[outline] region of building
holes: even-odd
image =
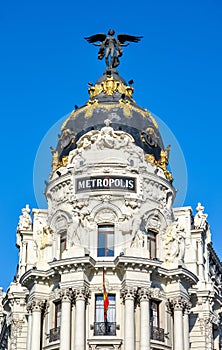
[[[210,229],[203,206],[199,203],[194,214],[191,207],[172,208],[175,195],[172,175],[168,168],[169,148],[164,146],[156,121],[150,112],[140,107],[133,99],[133,87],[127,84],[114,67],[114,63],[107,62],[107,70],[89,89],[89,99],[85,105],[72,112],[62,126],[56,150],[52,150],[52,169],[45,191],[48,209],[30,209],[28,205],[22,210],[17,229],[17,245],[19,252],[19,260],[15,279],[10,285],[6,293],[0,292],[1,305],[0,312],[0,350],[34,350],[151,350],[189,350],[221,350],[221,287],[222,265],[212,246]],[[104,311],[104,288],[108,295],[109,309]]]

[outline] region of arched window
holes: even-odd
[[[147,234],[147,248],[150,254],[150,259],[153,259],[157,257],[156,255],[157,247],[157,241],[156,243],[157,239],[156,240],[157,236],[157,233],[155,231],[148,229]]]
[[[97,253],[98,257],[107,256],[114,256],[114,225],[112,224],[101,224],[103,225],[98,225],[98,246]]]

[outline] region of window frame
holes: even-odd
[[[54,301],[54,328],[57,328],[61,326],[61,310],[62,312],[61,308],[62,304],[61,306],[61,300],[56,300],[58,301]],[[60,317],[59,315],[60,312]]]
[[[109,305],[107,312],[107,321],[113,323],[117,322],[116,321],[116,294],[112,293],[110,293],[109,295],[108,293]],[[102,320],[97,320],[97,316],[99,312],[100,308],[102,310],[104,310],[103,305],[103,294],[101,293],[97,293],[99,294],[95,294],[95,314],[94,312],[95,318],[95,322],[104,322],[104,312],[102,312]],[[97,303],[97,298],[101,297],[101,308],[97,307],[98,305],[99,307],[99,303]],[[110,309],[114,310],[114,312],[112,312],[111,314]],[[112,315],[110,318],[110,314]],[[114,318],[113,316],[114,314]]]
[[[161,301],[153,299],[150,299],[150,326],[153,327],[160,328],[160,307]],[[157,309],[157,310],[156,314],[157,313],[156,317],[157,321],[157,324],[154,323],[156,323],[154,318],[153,315],[152,303],[156,305]]]
[[[97,257],[114,257],[114,247],[115,229],[115,225],[112,223],[101,223],[97,225]],[[108,236],[112,236],[110,237],[112,240],[112,246],[109,246],[108,238]],[[105,241],[104,242],[104,246],[101,246],[101,240],[103,237],[101,236],[104,236]],[[108,234],[108,229],[110,229],[110,231]],[[104,251],[104,255],[102,252],[102,251]],[[107,233],[106,231],[107,228]],[[109,253],[110,251],[110,255]]]
[[[147,248],[149,252],[150,259],[154,259],[157,258],[157,238],[158,232],[157,232],[154,230],[148,228],[147,231]],[[153,255],[153,248],[152,244],[154,243],[154,248],[155,252]]]
[[[67,230],[64,230],[60,232],[59,235],[59,250],[60,260],[62,257],[63,252],[67,249]]]

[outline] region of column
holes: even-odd
[[[184,338],[183,319],[183,299],[180,297],[173,299],[174,321],[174,350],[184,350]]]
[[[127,350],[134,350],[135,340],[135,331],[134,326],[135,328],[134,313],[134,306],[135,290],[131,288],[126,288],[122,291],[122,295],[124,302],[125,306],[124,311],[124,349]]]
[[[28,304],[27,308],[28,314],[28,322],[27,337],[27,350],[31,350],[31,346],[32,330],[32,317],[31,308],[29,304]]]
[[[60,350],[70,350],[71,336],[71,307],[72,291],[68,290],[63,290],[61,293],[61,320],[60,339]]]
[[[75,319],[75,333],[74,331],[75,336],[74,343],[74,350],[84,350],[86,342],[85,337],[85,310],[86,300],[89,294],[89,293],[87,289],[83,287],[75,291],[76,314]]]
[[[140,311],[140,350],[149,350],[150,348],[150,305],[149,301],[150,295],[150,291],[144,288],[139,291]]]
[[[189,330],[189,315],[191,307],[192,306],[190,302],[186,302],[184,306],[184,350],[188,350],[190,349],[190,345]]]
[[[22,250],[21,254],[22,252],[21,263],[21,275],[25,273],[26,269],[27,257],[27,244],[28,243],[24,242],[22,244]]]
[[[45,305],[45,301],[35,300],[34,300],[31,305],[32,311],[32,326],[31,345],[31,350],[40,350],[41,338],[41,315]]]
[[[205,280],[204,275],[204,270],[203,253],[203,243],[201,239],[197,240],[198,260],[197,262],[198,266],[198,272],[199,276],[198,276],[201,282],[203,282]]]

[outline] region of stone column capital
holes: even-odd
[[[185,307],[185,305],[189,302],[186,299],[180,296],[176,297],[175,297],[169,300],[169,307],[174,311],[183,311]]]
[[[123,300],[123,301],[128,300],[133,300],[134,302],[134,298],[135,300],[137,290],[135,288],[131,287],[124,287],[121,291],[121,296]]]
[[[87,301],[90,296],[90,292],[88,288],[86,287],[82,287],[75,289],[74,293],[75,295],[75,299],[76,301],[81,300]]]
[[[138,292],[138,301],[141,302],[145,301],[149,301],[151,297],[151,290],[147,288],[141,288]]]
[[[73,298],[73,294],[74,296],[72,289],[68,288],[67,289],[63,289],[59,292],[59,296],[61,300],[61,302],[71,302]]]
[[[30,312],[41,312],[45,310],[48,305],[47,301],[46,300],[34,299],[30,301],[29,301],[27,305],[27,310]]]

